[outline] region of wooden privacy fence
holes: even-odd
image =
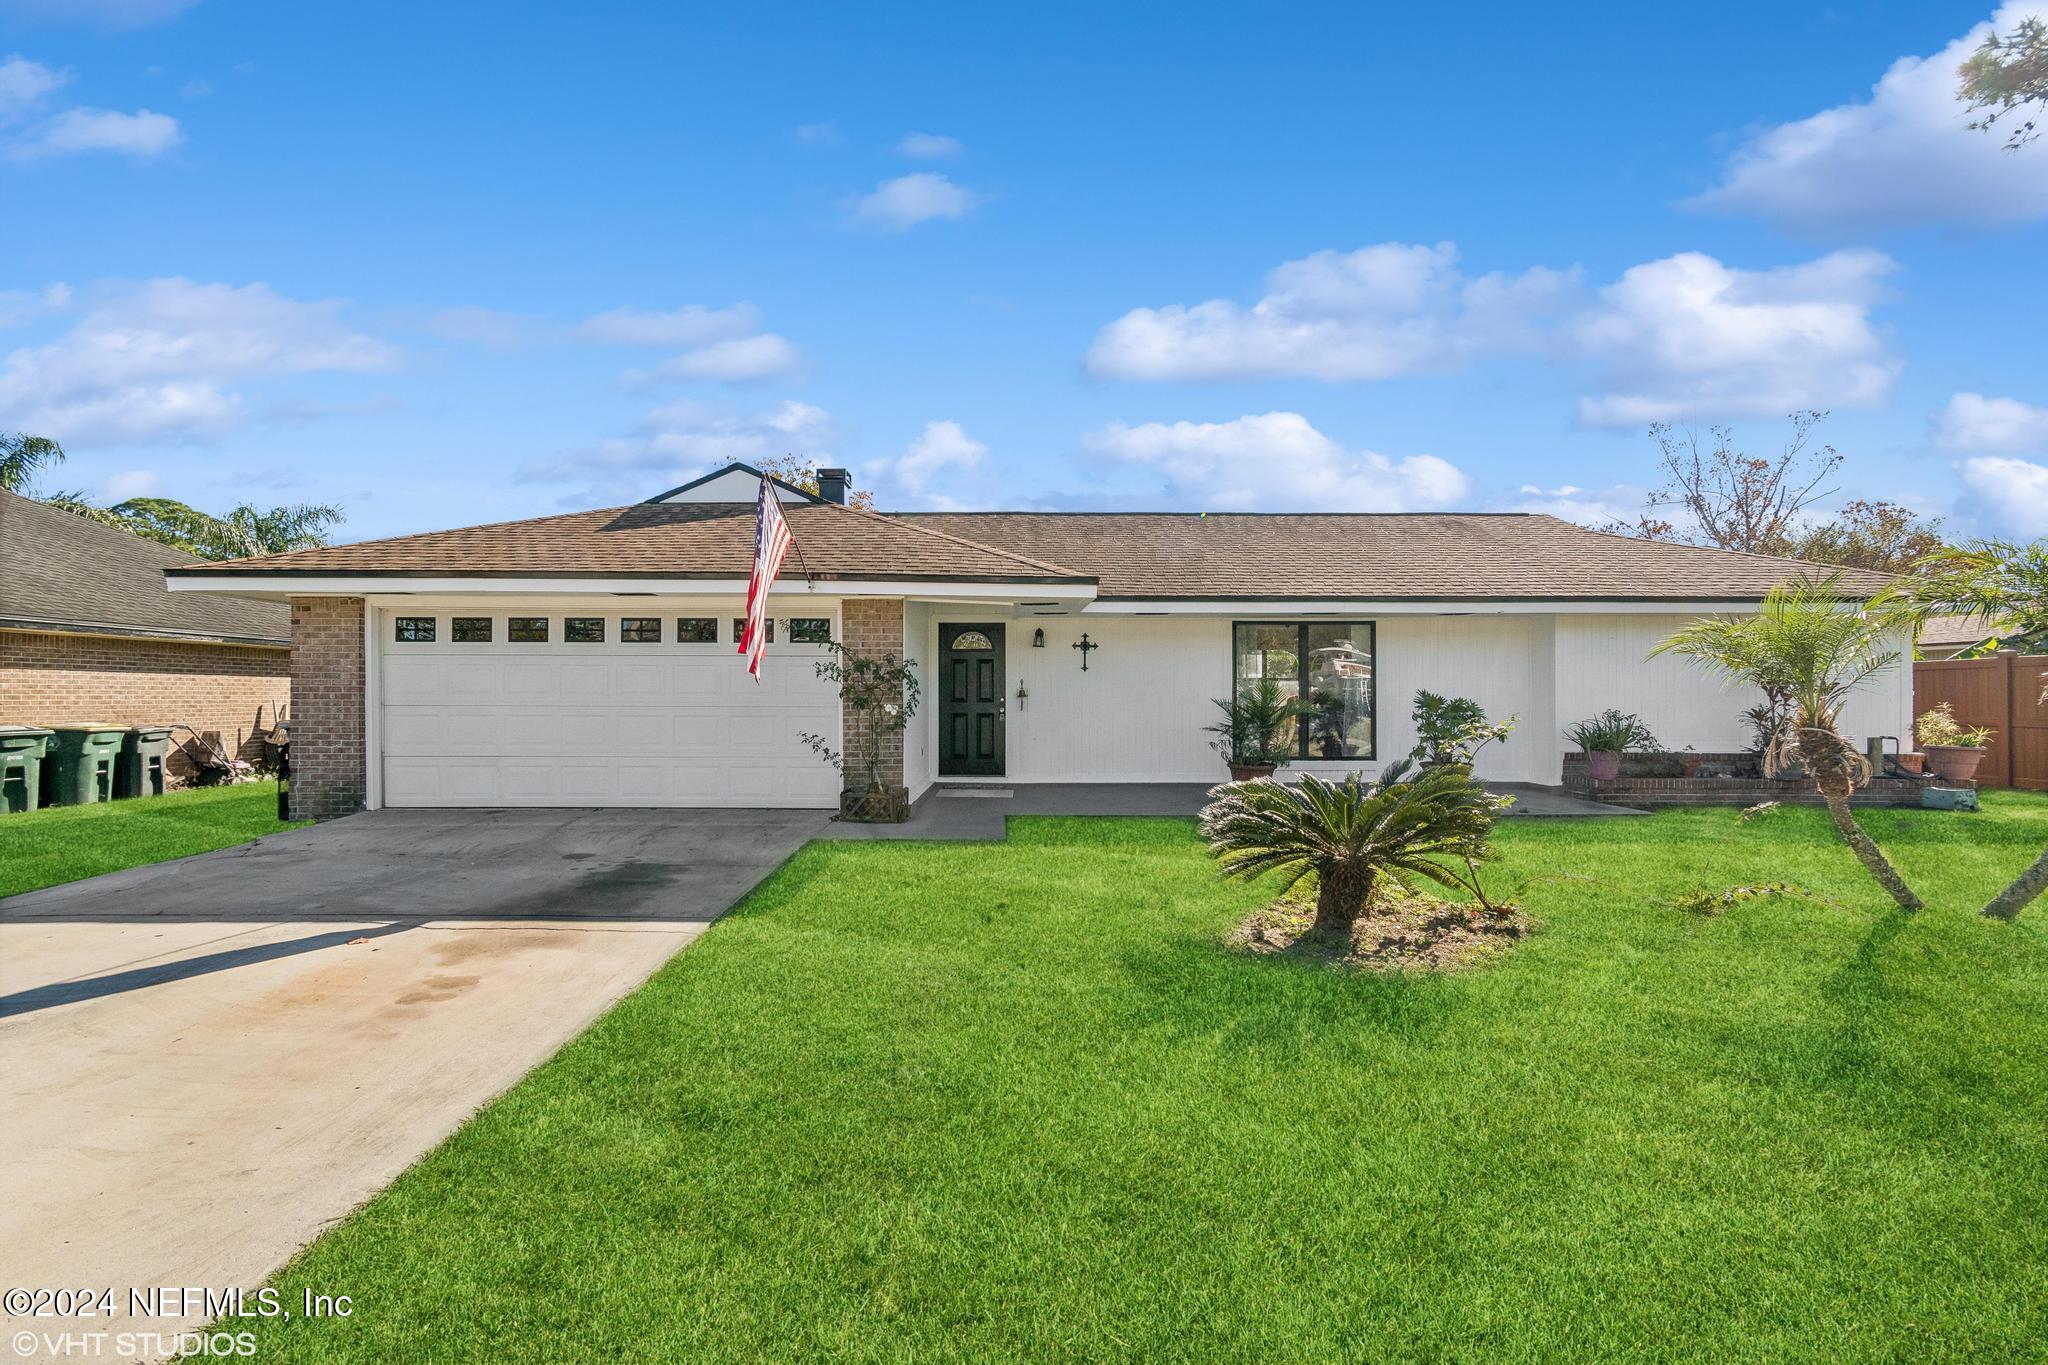
[[[2048,655],[2026,655],[2007,650],[1994,656],[1968,660],[1919,661],[1914,664],[1914,715],[1947,701],[1963,727],[1986,727],[1994,733],[1977,776],[1978,784],[2048,792],[2048,704],[2042,703],[2043,674],[2048,672]]]

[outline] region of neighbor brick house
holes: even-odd
[[[1480,754],[1481,778],[1558,784],[1568,748],[1561,728],[1610,706],[1640,713],[1667,748],[1733,752],[1749,743],[1742,711],[1757,700],[1652,647],[1700,613],[1750,613],[1775,583],[1813,567],[1789,560],[1623,538],[1538,515],[875,513],[844,505],[844,472],[820,471],[820,494],[778,486],[795,545],[768,604],[775,630],[759,682],[748,675],[735,643],[754,543],[759,472],[734,465],[635,505],[169,570],[175,595],[262,594],[293,609],[295,814],[322,816],[381,806],[834,806],[840,777],[817,759],[807,735],[839,748],[849,725],[832,685],[815,674],[829,644],[912,659],[924,702],[884,769],[916,797],[938,782],[1202,782],[1225,776],[1205,730],[1233,689],[1274,678],[1309,709],[1293,731],[1294,772],[1375,772],[1415,744],[1410,702],[1418,688],[1474,698],[1494,717],[1519,716],[1514,736]],[[1851,698],[1842,722],[1854,736],[1909,734],[1910,677],[1895,667]],[[1862,574],[1850,591],[1874,591],[1885,579]]]
[[[251,759],[261,757],[261,736],[274,725],[290,699],[290,610],[282,604],[211,595],[173,594],[165,588],[164,571],[203,562],[169,546],[0,490],[0,724],[52,725],[69,723],[178,724],[217,738],[225,749]],[[176,751],[170,764],[174,779],[190,777],[191,764]]]

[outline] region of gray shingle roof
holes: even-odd
[[[650,503],[350,544],[191,567],[189,572],[314,575],[400,574],[526,576],[624,576],[745,579],[751,569],[756,507],[750,503]],[[972,543],[946,531],[831,503],[789,504],[782,509],[802,557],[793,552],[783,567],[785,579],[807,571],[821,581],[838,579],[1088,583],[1088,576],[1008,550]]]
[[[171,593],[164,588],[164,569],[204,563],[177,549],[0,490],[0,627],[21,627],[283,646],[289,641],[289,609],[281,604],[194,593]]]
[[[1060,563],[1100,579],[1100,597],[1149,599],[1654,600],[1754,599],[1788,576],[1828,571],[1802,561],[1634,539],[1596,531],[1541,514],[1247,514],[987,512],[898,514],[903,521]],[[1882,575],[1855,572],[1844,581],[1849,592],[1874,591],[1887,581]]]

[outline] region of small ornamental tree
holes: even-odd
[[[901,784],[884,782],[882,766],[889,740],[904,734],[920,700],[920,685],[912,661],[890,652],[875,656],[848,652],[839,641],[826,643],[833,656],[814,665],[817,676],[836,683],[848,722],[844,749],[834,749],[825,735],[805,733],[799,737],[843,774],[847,813],[866,818],[904,818],[908,811],[900,797]]]

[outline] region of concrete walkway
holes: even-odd
[[[130,1286],[257,1286],[312,1237],[375,1193],[651,974],[825,824],[816,812],[378,812],[266,838],[253,845],[0,900],[0,1287],[112,1286],[122,1303]],[[196,1311],[114,1324],[116,1330],[176,1331],[208,1316]],[[92,1322],[8,1317],[7,1332],[91,1330]]]
[[[910,821],[895,826],[833,822],[820,837],[845,840],[922,840],[1003,841],[1008,817],[1032,815],[1194,817],[1206,802],[1210,785],[1147,783],[1111,784],[986,784],[967,785],[941,784],[928,791],[916,804]],[[1487,784],[1493,792],[1516,797],[1509,816],[1597,818],[1646,814],[1639,810],[1590,801],[1560,788],[1518,783]]]

